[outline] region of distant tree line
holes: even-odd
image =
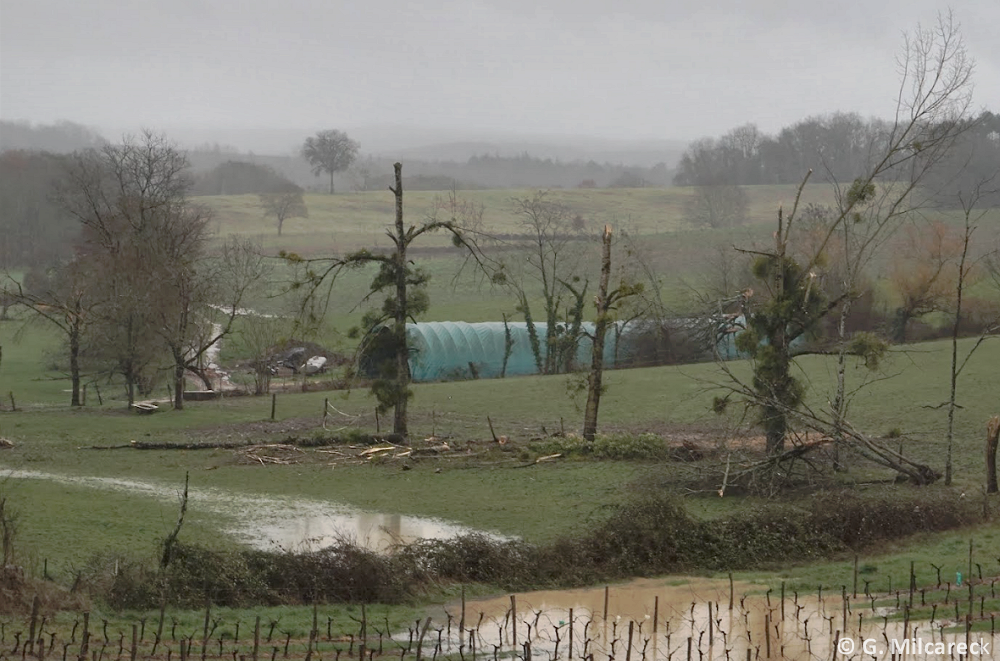
[[[849,183],[869,166],[871,158],[884,152],[894,124],[878,118],[866,119],[855,113],[838,113],[806,118],[771,135],[760,131],[755,124],[749,123],[735,128],[718,138],[705,138],[692,142],[681,157],[673,182],[682,186],[736,186],[770,184],[794,184],[801,181],[802,173],[812,169],[820,178]],[[954,199],[954,192],[961,189],[964,182],[977,181],[990,174],[1000,160],[1000,115],[985,111],[969,122],[968,128],[961,132],[947,159],[938,164],[923,185],[936,192],[940,200]],[[908,175],[889,168],[884,177],[896,178]],[[992,204],[997,204],[1000,196],[993,195]]]
[[[0,120],[0,151],[17,150],[45,151],[55,153],[67,153],[82,149],[99,147],[107,142],[97,131],[83,125],[63,120],[50,125],[35,124],[25,121]]]
[[[599,163],[593,160],[568,162],[549,158],[539,158],[526,153],[515,156],[503,156],[496,154],[476,155],[463,162],[415,163],[407,166],[421,174],[426,170],[433,170],[438,174],[477,183],[484,188],[554,188],[661,187],[671,185],[672,172],[667,164],[662,162],[650,167],[635,166],[607,163]]]
[[[214,196],[300,192],[302,188],[269,166],[260,164],[236,160],[228,160],[208,170],[197,173],[192,179],[191,196]]]
[[[624,188],[663,187],[672,185],[674,170],[664,162],[651,167],[584,161],[571,162],[522,154],[515,156],[504,156],[496,154],[476,155],[464,161],[442,161],[408,160],[404,184],[408,190],[546,189],[553,188]],[[211,170],[229,161],[243,161],[270,168],[305,189],[320,192],[329,192],[328,181],[318,180],[305,159],[291,156],[264,156],[252,154],[236,154],[213,150],[209,151],[189,151],[187,155],[196,173]],[[350,167],[336,171],[333,177],[336,190],[356,192],[385,190],[392,184],[393,159],[368,155],[355,159]]]
[[[64,173],[69,157],[48,153],[13,150],[0,153],[0,236],[0,269],[50,262],[67,254],[70,242],[79,230],[78,226],[62,212],[52,198],[53,185]]]
[[[264,155],[241,151],[231,146],[207,143],[186,151],[185,155],[195,175],[191,195],[265,194],[274,192],[275,176],[283,178],[304,189],[318,192],[383,190],[392,185],[393,158],[357,154],[357,144],[343,134],[319,141],[329,130],[315,134],[313,147],[287,155]],[[664,154],[663,161],[651,167],[608,161],[544,158],[523,152],[516,155],[493,153],[478,154],[464,160],[407,159],[407,172],[404,183],[408,190],[533,189],[566,188],[633,188],[670,186],[674,177],[671,154]],[[92,129],[71,122],[43,125],[4,121],[0,125],[0,151],[25,150],[66,154],[82,149],[98,147],[109,142]],[[332,172],[319,160],[324,144],[342,144],[346,152],[330,155],[326,163]]]

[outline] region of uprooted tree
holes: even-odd
[[[844,356],[854,354],[873,367],[886,349],[885,344],[866,334],[837,338],[840,363],[838,390],[831,412],[815,411],[804,405],[805,386],[793,375],[796,348],[814,332],[823,318],[855,298],[862,267],[883,238],[898,227],[900,218],[922,205],[921,183],[936,164],[940,162],[967,126],[966,118],[970,103],[972,65],[952,16],[941,16],[933,29],[918,29],[906,41],[901,63],[903,72],[895,120],[869,144],[870,161],[850,184],[836,185],[838,203],[807,250],[798,254],[793,242],[801,193],[810,175],[805,176],[789,215],[779,210],[774,249],[745,251],[754,256],[753,273],[767,294],[745,308],[746,328],[737,336],[737,348],[751,358],[753,374],[748,382],[725,367],[730,395],[715,402],[719,411],[734,393],[753,411],[767,438],[768,466],[778,466],[786,456],[799,457],[807,450],[801,445],[786,451],[786,441],[796,425],[815,430],[842,443],[861,456],[906,475],[921,485],[938,479],[939,473],[872,439],[851,426],[845,417],[846,401],[842,376]],[[845,272],[848,276],[837,295],[830,297],[818,267],[825,261],[836,236],[846,235],[845,248],[853,246],[854,253],[847,253]]]

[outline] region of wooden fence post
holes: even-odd
[[[998,493],[997,464],[998,443],[1000,443],[1000,416],[995,416],[989,421],[987,429],[986,452],[987,482],[987,493]]]

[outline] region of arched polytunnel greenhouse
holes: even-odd
[[[411,376],[417,382],[526,375],[539,373],[527,322],[513,322],[502,322],[423,322],[407,325]],[[586,334],[594,331],[594,323],[584,323],[569,362],[571,370],[590,367],[592,342]],[[360,364],[362,372],[375,377],[378,365],[392,357],[377,355],[387,344],[383,342],[368,342],[373,349],[362,353]],[[605,341],[605,367],[614,367],[618,335],[611,327]],[[547,324],[537,322],[534,326],[538,340],[540,359],[545,363]],[[567,332],[567,327],[561,324],[557,332],[561,335]],[[381,334],[389,331],[383,327],[375,331]],[[507,351],[508,332],[511,343]]]
[[[444,321],[406,324],[412,381],[423,382],[540,374],[539,361],[544,365],[546,358],[546,323],[534,323],[539,349],[537,361],[527,322],[485,322],[475,323]],[[605,340],[604,367],[609,368],[697,362],[718,358],[728,360],[740,357],[735,346],[735,336],[742,328],[742,317],[721,319],[677,319],[661,321],[637,320],[629,323],[617,322],[609,327]],[[584,322],[574,344],[568,341],[569,325],[559,324],[556,336],[563,339],[564,354],[558,358],[558,371],[563,372],[590,368],[594,323]],[[380,366],[395,363],[388,326],[380,326],[369,333],[359,360],[360,372],[371,379],[379,376]]]

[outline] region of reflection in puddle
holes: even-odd
[[[800,595],[789,590],[783,601],[778,593],[760,594],[761,586],[736,583],[731,590],[727,580],[694,579],[682,584],[644,579],[607,588],[535,592],[467,603],[463,617],[460,604],[452,604],[435,617],[426,639],[425,651],[497,658],[501,656],[580,659],[587,661],[731,660],[754,659],[890,659],[993,658],[996,639],[990,630],[966,634],[965,619],[912,622],[888,619],[893,615],[863,595],[843,601],[840,593]],[[989,645],[984,654],[960,657],[962,644],[977,643],[981,639]],[[464,620],[464,636],[459,635],[459,623]],[[946,631],[958,624],[960,632]],[[838,641],[844,645],[835,653]],[[992,584],[983,587],[988,594]]]
[[[385,550],[395,543],[408,543],[420,539],[444,539],[472,532],[470,529],[437,520],[393,514],[385,514],[343,510],[339,511],[329,505],[313,503],[316,507],[311,511],[302,511],[303,501],[296,501],[298,510],[294,516],[283,515],[270,521],[257,524],[249,534],[250,543],[261,548],[276,544],[284,548],[317,549],[346,539],[362,547],[380,551]]]
[[[189,491],[189,508],[191,512],[210,513],[231,521],[222,529],[245,543],[263,549],[314,550],[342,540],[349,540],[365,548],[378,551],[386,550],[394,541],[409,542],[424,538],[441,539],[476,531],[436,519],[365,512],[334,503],[298,498],[240,494],[219,489],[191,487]],[[8,478],[45,480],[76,486],[122,492],[160,500],[178,502],[181,494],[177,488],[153,482],[120,478],[65,475],[40,471],[7,469],[4,473]]]

